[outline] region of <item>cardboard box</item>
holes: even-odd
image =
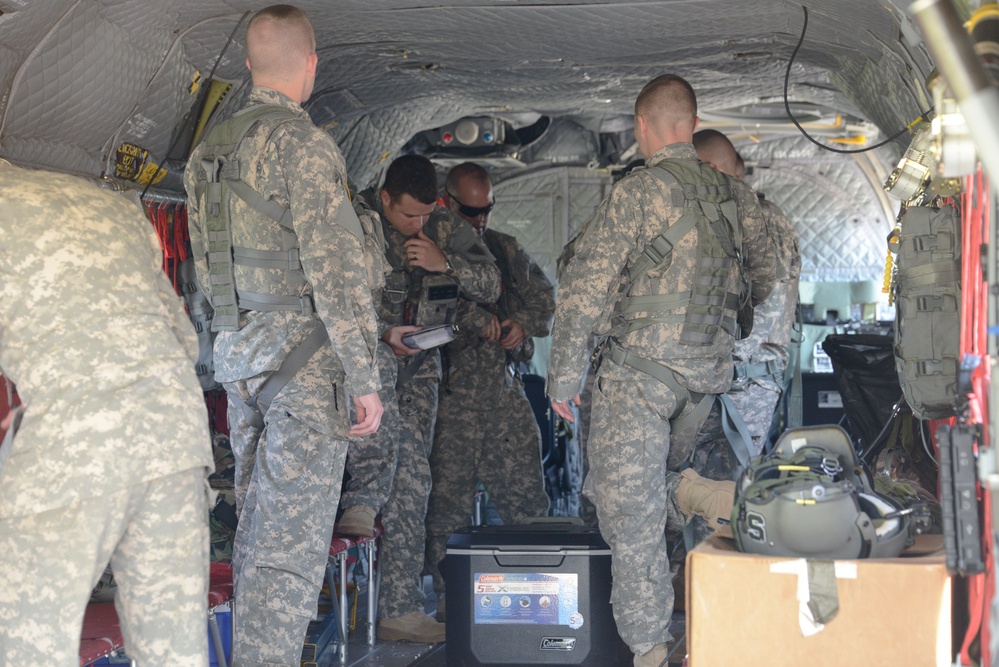
[[[825,624],[812,623],[807,612],[808,586],[807,560],[758,556],[736,552],[733,541],[712,537],[688,554],[686,566],[686,596],[688,663],[690,667],[713,667],[736,665],[778,667],[838,667],[858,665],[895,665],[909,667],[946,667],[951,664],[951,583],[945,565],[940,535],[918,536],[915,545],[901,558],[834,561],[839,613]]]

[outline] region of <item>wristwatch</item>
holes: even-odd
[[[445,255],[446,264],[446,268],[443,274],[457,281],[459,279],[458,275],[451,262],[449,258]]]

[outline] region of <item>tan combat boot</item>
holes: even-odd
[[[419,611],[414,611],[397,617],[382,619],[377,625],[377,638],[387,641],[409,641],[419,643],[437,643],[445,641],[445,624],[439,622]]]
[[[665,662],[667,658],[667,644],[658,644],[653,647],[651,651],[640,656],[636,655],[634,658],[634,667],[659,667],[662,665],[665,667]]]
[[[336,532],[346,535],[353,535],[370,537],[374,535],[374,525],[376,513],[371,507],[364,505],[358,505],[346,509],[340,520],[337,524]]]
[[[682,512],[687,515],[696,514],[705,519],[718,535],[731,538],[732,534],[730,523],[735,494],[735,481],[716,481],[702,477],[692,469],[688,468],[681,472],[681,480],[677,487],[677,502]]]

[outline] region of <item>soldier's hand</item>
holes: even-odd
[[[501,329],[508,329],[508,333],[499,341],[502,348],[508,350],[515,349],[521,345],[526,337],[526,333],[523,327],[517,322],[511,319],[506,319],[501,324]]]
[[[559,401],[551,400],[551,406],[556,413],[571,423],[575,421],[571,410],[568,404],[568,401]],[[578,393],[572,400],[576,406],[579,406],[581,401]]]
[[[496,342],[500,340],[501,334],[501,328],[500,323],[496,315],[493,315],[490,321],[483,330],[481,334],[480,334],[483,339],[489,342]]]
[[[421,351],[417,348],[411,348],[402,342],[402,337],[410,332],[420,331],[423,327],[408,325],[403,325],[390,328],[382,337],[383,342],[387,343],[397,356],[408,356],[417,354]]]
[[[411,266],[423,268],[428,271],[440,273],[447,270],[447,259],[445,255],[431,239],[425,235],[421,228],[418,232],[417,237],[409,239],[403,244],[406,251],[406,256]]]
[[[10,410],[6,416],[0,422],[0,430],[5,430],[9,429],[15,418],[18,412],[23,409],[21,406],[16,406]]]
[[[383,412],[383,406],[379,396],[376,392],[362,396],[353,398],[357,417],[357,423],[351,427],[349,434],[352,436],[363,436],[375,433],[378,430]]]

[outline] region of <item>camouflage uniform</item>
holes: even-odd
[[[391,493],[381,512],[384,529],[381,582],[379,596],[380,616],[388,619],[424,609],[425,597],[419,581],[423,566],[426,535],[424,524],[431,484],[429,458],[434,435],[441,367],[439,350],[433,349],[417,367],[410,368],[416,356],[398,357],[398,373],[411,376],[398,390],[400,421],[397,465]],[[500,277],[492,256],[470,225],[438,205],[423,226],[423,231],[445,254],[454,269],[463,296],[482,302],[493,302],[499,297]],[[387,244],[386,256],[393,270],[381,301],[378,318],[390,327],[413,323],[418,316],[412,296],[419,293],[423,278],[431,274],[420,268],[411,268],[403,245],[408,239],[382,216],[383,229]],[[381,214],[381,198],[372,197],[375,210]]]
[[[541,434],[522,382],[511,369],[514,362],[528,361],[533,353],[532,337],[549,335],[555,306],[553,285],[514,237],[487,229],[482,237],[500,267],[503,290],[497,304],[463,303],[460,336],[446,347],[448,366],[437,414],[437,428],[430,462],[433,484],[427,515],[427,566],[434,578],[434,590],[443,595],[445,584],[436,565],[444,558],[448,536],[467,522],[477,481],[481,481],[503,521],[516,524],[531,516],[545,515],[548,507],[540,459]],[[509,353],[496,342],[488,342],[478,335],[496,314],[500,322],[511,318],[523,327],[527,337],[519,350]]]
[[[727,393],[738,411],[753,439],[753,454],[761,454],[767,440],[775,409],[784,387],[783,377],[789,358],[789,349],[798,296],[798,286],[801,268],[800,253],[794,227],[776,204],[763,199],[762,206],[770,238],[774,241],[777,257],[777,281],[770,295],[754,309],[754,326],[750,336],[736,342],[733,358],[737,376]],[[739,464],[722,429],[720,406],[716,404],[698,433],[696,449],[691,465],[701,476],[718,480],[731,479],[737,473]],[[695,521],[695,544],[708,536],[713,530],[698,516]],[[747,379],[746,368],[755,376]]]
[[[81,624],[90,594],[110,559],[119,588],[116,605],[129,655],[143,665],[207,665],[206,618],[208,569],[207,472],[213,461],[201,387],[194,370],[198,352],[196,335],[162,267],[162,254],[151,225],[133,203],[71,176],[16,168],[0,163],[0,364],[17,386],[26,407],[17,435],[0,449],[0,664],[78,666]]]
[[[618,630],[636,655],[644,655],[655,645],[672,641],[668,631],[673,600],[664,531],[667,524],[682,525],[684,518],[675,503],[678,467],[689,457],[694,438],[671,438],[670,420],[679,399],[668,386],[649,375],[605,358],[596,377],[587,456],[591,467],[583,489],[596,506],[602,534],[612,548],[613,604]],[[681,186],[662,182],[650,170],[665,160],[681,160],[692,168],[700,168],[692,144],[682,143],[662,147],[647,162],[650,168],[633,171],[615,185],[584,234],[561,283],[548,376],[548,391],[553,401],[566,401],[579,393],[591,333],[604,333],[627,277],[648,244],[685,212],[674,199]],[[681,343],[684,324],[666,320],[629,332],[610,331],[629,352],[672,369],[690,392],[717,393],[727,389],[731,379],[732,334],[719,328],[710,345],[692,346]],[[732,188],[743,226],[745,268],[752,281],[754,301],[764,298],[774,282],[773,252],[755,196],[747,187]],[[691,290],[697,268],[699,233],[688,233],[674,245],[669,268],[654,268],[633,284],[632,295],[661,295]],[[738,286],[738,269],[733,266],[724,278],[729,286]]]
[[[344,509],[364,504],[378,513],[388,500],[397,466],[400,421],[398,396],[396,390],[398,363],[392,350],[386,343],[379,341],[377,360],[382,388],[379,394],[384,410],[378,432],[353,440],[348,452],[346,468],[350,476],[344,487],[340,504]],[[354,198],[354,207],[364,233],[364,253],[369,283],[372,289],[373,303],[381,303],[387,274],[392,272],[385,255],[386,243],[380,216],[370,209],[364,199],[359,196]],[[379,336],[389,329],[388,322],[379,319]]]
[[[312,124],[306,112],[286,96],[261,86],[252,88],[247,107],[268,104],[289,110],[298,118],[279,124],[272,134],[264,124],[251,129],[239,148],[240,169],[250,188],[290,210],[305,280],[311,288],[316,312],[241,310],[238,331],[219,331],[214,348],[215,375],[228,392],[231,441],[236,462],[236,497],[239,520],[233,552],[235,584],[235,619],[234,664],[297,664],[324,576],[348,443],[349,418],[348,397],[372,394],[380,388],[375,358],[378,331],[363,262],[361,232],[336,221],[355,217],[347,196],[345,162],[332,139]],[[257,428],[243,406],[315,328],[324,327],[332,344],[324,344],[277,394],[263,417],[264,429]],[[230,222],[233,242],[245,246],[274,236],[277,223],[252,211],[247,203],[233,197]],[[198,183],[205,143],[194,150],[185,173],[192,247],[206,246]],[[285,284],[287,270],[236,266],[236,285],[258,283]],[[210,294],[206,256],[195,251],[196,267],[202,290]]]

